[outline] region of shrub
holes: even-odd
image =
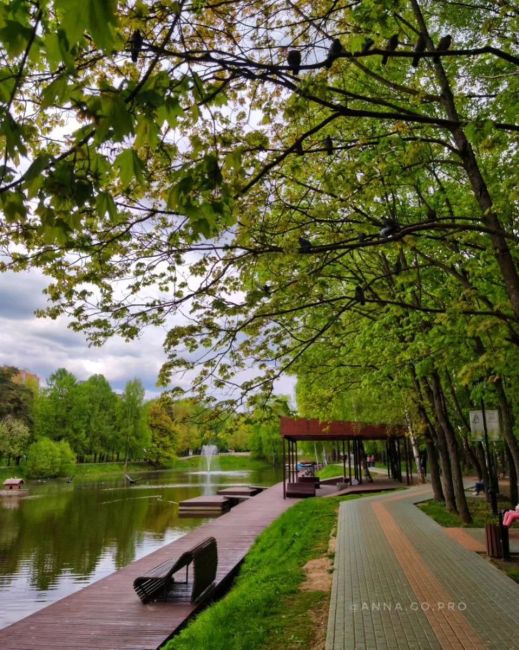
[[[54,442],[47,438],[42,438],[29,447],[28,456],[26,466],[26,474],[28,478],[54,478],[60,476],[69,476],[73,471],[75,463],[75,456],[67,441],[62,441],[58,443]]]

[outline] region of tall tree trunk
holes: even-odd
[[[433,490],[434,500],[442,502],[446,500],[443,492],[440,474],[440,469],[437,451],[432,438],[430,431],[428,431],[425,436],[425,442],[427,450],[427,456],[431,481],[431,485]]]
[[[454,493],[457,509],[464,523],[471,523],[472,519],[466,499],[456,437],[455,433],[449,420],[439,374],[436,371],[432,373],[431,384],[434,406],[439,425],[443,431],[445,438],[449,455],[451,467]]]
[[[437,448],[441,472],[442,486],[447,510],[451,512],[458,513],[451,469],[451,461],[446,440],[444,431],[439,421],[435,408],[433,393],[427,381],[423,381],[421,385],[430,405],[435,418],[436,426],[430,423],[430,429],[432,438]],[[424,408],[424,416],[428,419],[426,413]]]
[[[480,460],[477,455],[475,448],[471,445],[467,435],[470,430],[470,424],[468,419],[462,408],[451,376],[448,371],[446,374],[450,394],[455,408],[464,430],[461,432],[463,447],[469,459],[470,463],[476,472],[479,480],[483,480],[483,472]]]
[[[502,433],[511,455],[515,469],[515,488],[517,492],[517,476],[519,473],[519,442],[514,433],[514,418],[512,409],[508,399],[501,379],[498,379],[494,384],[499,404],[501,415]],[[509,480],[512,480],[511,475]]]
[[[519,494],[517,480],[518,478],[513,459],[509,447],[505,441],[505,447],[507,458],[509,470],[510,486],[510,500],[512,507],[519,503]]]
[[[425,473],[420,462],[420,457],[416,435],[414,434],[411,419],[408,413],[406,411],[406,419],[409,432],[410,439],[412,451],[415,463],[420,480],[422,484],[426,484],[426,478]]]

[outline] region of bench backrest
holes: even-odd
[[[218,559],[217,554],[217,545],[214,537],[209,537],[200,544],[191,550],[193,562],[193,587],[191,596],[191,600],[194,602],[200,599],[204,594],[212,585],[216,577]]]

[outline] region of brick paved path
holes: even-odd
[[[471,649],[519,650],[519,586],[483,558],[468,550],[444,533],[443,529],[413,504],[430,493],[429,486],[419,486],[406,491],[383,496],[366,498],[341,504],[340,511],[326,650],[431,649]]]

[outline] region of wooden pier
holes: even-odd
[[[133,580],[161,562],[175,558],[210,535],[216,537],[218,549],[217,591],[223,591],[229,584],[246,554],[259,534],[273,521],[298,501],[283,499],[282,484],[278,484],[232,508],[230,512],[190,532],[180,539],[165,546],[109,576],[5,628],[0,630],[0,649],[8,650],[156,650],[197,611],[197,606],[190,603],[181,604],[155,603],[143,605],[132,588]]]

